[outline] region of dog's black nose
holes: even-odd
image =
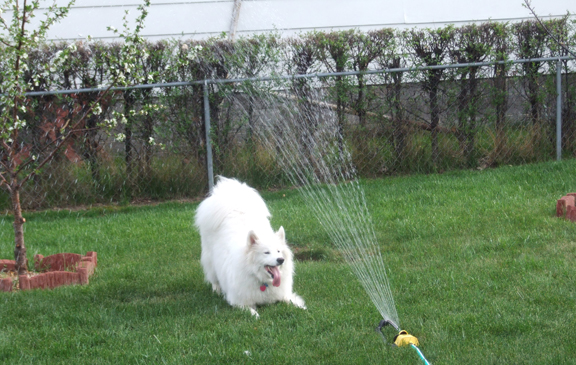
[[[284,262],[284,258],[277,258],[277,261],[279,265],[283,263]]]

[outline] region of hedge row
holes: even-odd
[[[149,82],[158,82],[263,76],[273,74],[302,74],[320,71],[366,70],[370,69],[404,67],[410,65],[431,65],[502,60],[521,58],[525,59],[553,56],[566,55],[566,51],[558,46],[557,39],[569,46],[575,42],[568,18],[545,21],[542,25],[533,21],[525,21],[518,23],[489,23],[459,27],[450,26],[434,29],[417,29],[405,30],[383,29],[366,32],[352,30],[304,33],[294,38],[282,38],[277,34],[256,35],[231,41],[222,36],[203,40],[165,40],[142,43],[140,65],[134,70],[124,70],[126,76]],[[27,67],[29,80],[38,79],[31,91],[92,87],[106,85],[112,70],[123,67],[122,62],[121,48],[118,44],[89,40],[72,43],[48,43],[29,56]],[[70,56],[64,64],[51,65],[54,55],[66,48],[71,48]],[[528,64],[525,71],[528,75],[538,70],[537,66]]]
[[[285,39],[276,34],[257,35],[232,41],[219,37],[202,40],[166,40],[140,43],[140,57],[136,66],[124,64],[121,44],[88,40],[71,43],[48,43],[28,56],[26,75],[34,91],[103,87],[120,72],[131,84],[254,77],[260,76],[375,69],[533,58],[566,55],[565,48],[558,46],[557,38],[570,48],[576,38],[568,18],[543,22],[493,23],[432,29],[312,32]],[[283,85],[305,101],[309,88],[325,89],[343,135],[360,140],[354,133],[366,133],[377,122],[384,141],[392,146],[386,168],[357,160],[361,173],[372,176],[393,172],[423,172],[443,168],[443,147],[439,134],[445,131],[453,135],[466,166],[475,167],[483,157],[478,146],[482,133],[480,119],[487,119],[496,129],[484,133],[502,141],[512,83],[524,97],[528,123],[545,130],[552,109],[547,108],[552,87],[544,78],[555,71],[555,63],[531,62],[517,66],[503,64],[488,68],[440,69],[418,72],[371,76],[334,77],[319,81],[293,80]],[[205,139],[202,85],[177,88],[129,90],[110,94],[101,104],[101,111],[88,119],[76,137],[63,152],[60,161],[83,162],[94,190],[108,193],[74,193],[88,196],[90,201],[131,199],[151,196],[165,198],[195,195],[204,187]],[[258,101],[269,88],[278,89],[278,84],[210,84],[211,137],[214,148],[216,173],[247,174],[234,168],[230,163],[240,163],[241,156],[249,156],[243,164],[252,166],[249,179],[255,186],[276,184],[271,171],[255,164],[251,133]],[[47,153],[67,115],[81,111],[96,99],[97,93],[83,93],[67,97],[51,96],[31,98],[24,116],[28,122],[25,141],[28,153]],[[190,177],[153,180],[160,174],[179,172],[178,163],[165,163],[162,172],[153,166],[160,156],[166,160],[184,160],[199,182],[192,191],[188,189]],[[49,195],[63,195],[45,181],[56,172],[47,170],[36,182],[37,198],[28,205],[70,204],[65,201],[44,202]],[[425,130],[430,146],[428,167],[408,159],[422,158],[419,149],[409,150],[419,136],[417,130]],[[100,120],[119,116],[118,125],[112,132],[116,142],[98,130]],[[565,119],[573,119],[575,91],[566,87]],[[166,181],[182,181],[183,186],[159,194],[141,186],[157,185],[159,190],[166,189]],[[65,166],[60,186],[78,180],[78,173]],[[364,151],[366,161],[377,152],[362,150],[371,144],[363,140],[350,148]],[[70,56],[63,62],[54,62],[65,48]],[[262,174],[271,180],[265,182],[255,182]],[[349,128],[351,115],[355,121],[355,132]],[[273,165],[268,156],[258,162]],[[379,154],[383,150],[382,143],[375,140]],[[565,71],[571,72],[570,63],[564,62]],[[414,112],[418,107],[424,111],[416,116]],[[111,163],[120,155],[121,163]],[[234,112],[242,108],[241,118]],[[492,114],[488,119],[484,109]]]

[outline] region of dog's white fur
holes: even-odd
[[[304,300],[293,292],[293,278],[294,270],[293,255],[285,241],[285,233],[283,227],[274,233],[269,221],[270,214],[266,204],[256,190],[234,179],[219,177],[218,183],[214,187],[211,195],[200,204],[196,212],[195,223],[200,232],[202,249],[201,262],[207,282],[211,283],[214,291],[223,294],[230,305],[248,309],[257,318],[256,305],[282,301],[291,303],[306,310]]]

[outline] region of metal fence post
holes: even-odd
[[[561,59],[558,58],[556,68],[556,89],[557,93],[556,114],[556,157],[559,162],[562,157],[562,101],[561,78],[561,69],[562,65],[561,63]]]
[[[209,101],[208,82],[209,81],[205,80],[203,89],[204,93],[204,114],[205,120],[206,142],[207,173],[208,179],[208,183],[209,191],[211,192],[213,188],[214,184],[213,165],[212,150],[211,145],[211,136],[210,129],[211,131],[210,120],[210,106]]]

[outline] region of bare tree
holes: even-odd
[[[25,137],[30,133],[30,125],[25,118],[27,107],[34,104],[34,100],[25,95],[38,82],[39,74],[32,77],[24,77],[27,69],[25,62],[29,54],[45,40],[48,28],[68,15],[70,7],[74,4],[73,0],[63,7],[58,7],[56,1],[45,11],[45,17],[35,29],[29,30],[31,19],[35,17],[40,8],[41,0],[6,0],[1,9],[11,11],[12,20],[7,21],[4,17],[4,12],[0,13],[0,43],[3,47],[3,56],[6,67],[0,71],[2,93],[0,97],[0,185],[7,190],[10,195],[14,216],[15,252],[16,268],[19,274],[25,274],[28,270],[23,226],[25,222],[22,213],[20,198],[23,186],[32,178],[66,146],[74,136],[86,131],[85,122],[92,115],[101,113],[100,102],[107,92],[101,93],[87,108],[75,107],[66,111],[58,121],[58,128],[45,132],[54,134],[38,154],[32,153]],[[123,33],[126,41],[125,47],[129,48],[139,38],[138,34],[146,13],[145,8],[141,7],[142,14],[137,20],[137,25],[135,34]],[[74,47],[69,47],[55,54],[51,61],[54,67],[60,68]],[[121,71],[116,73],[110,87],[124,79]],[[149,0],[145,0],[145,6],[149,6]],[[127,59],[126,64],[129,68],[130,63]],[[114,123],[111,119],[107,123]]]

